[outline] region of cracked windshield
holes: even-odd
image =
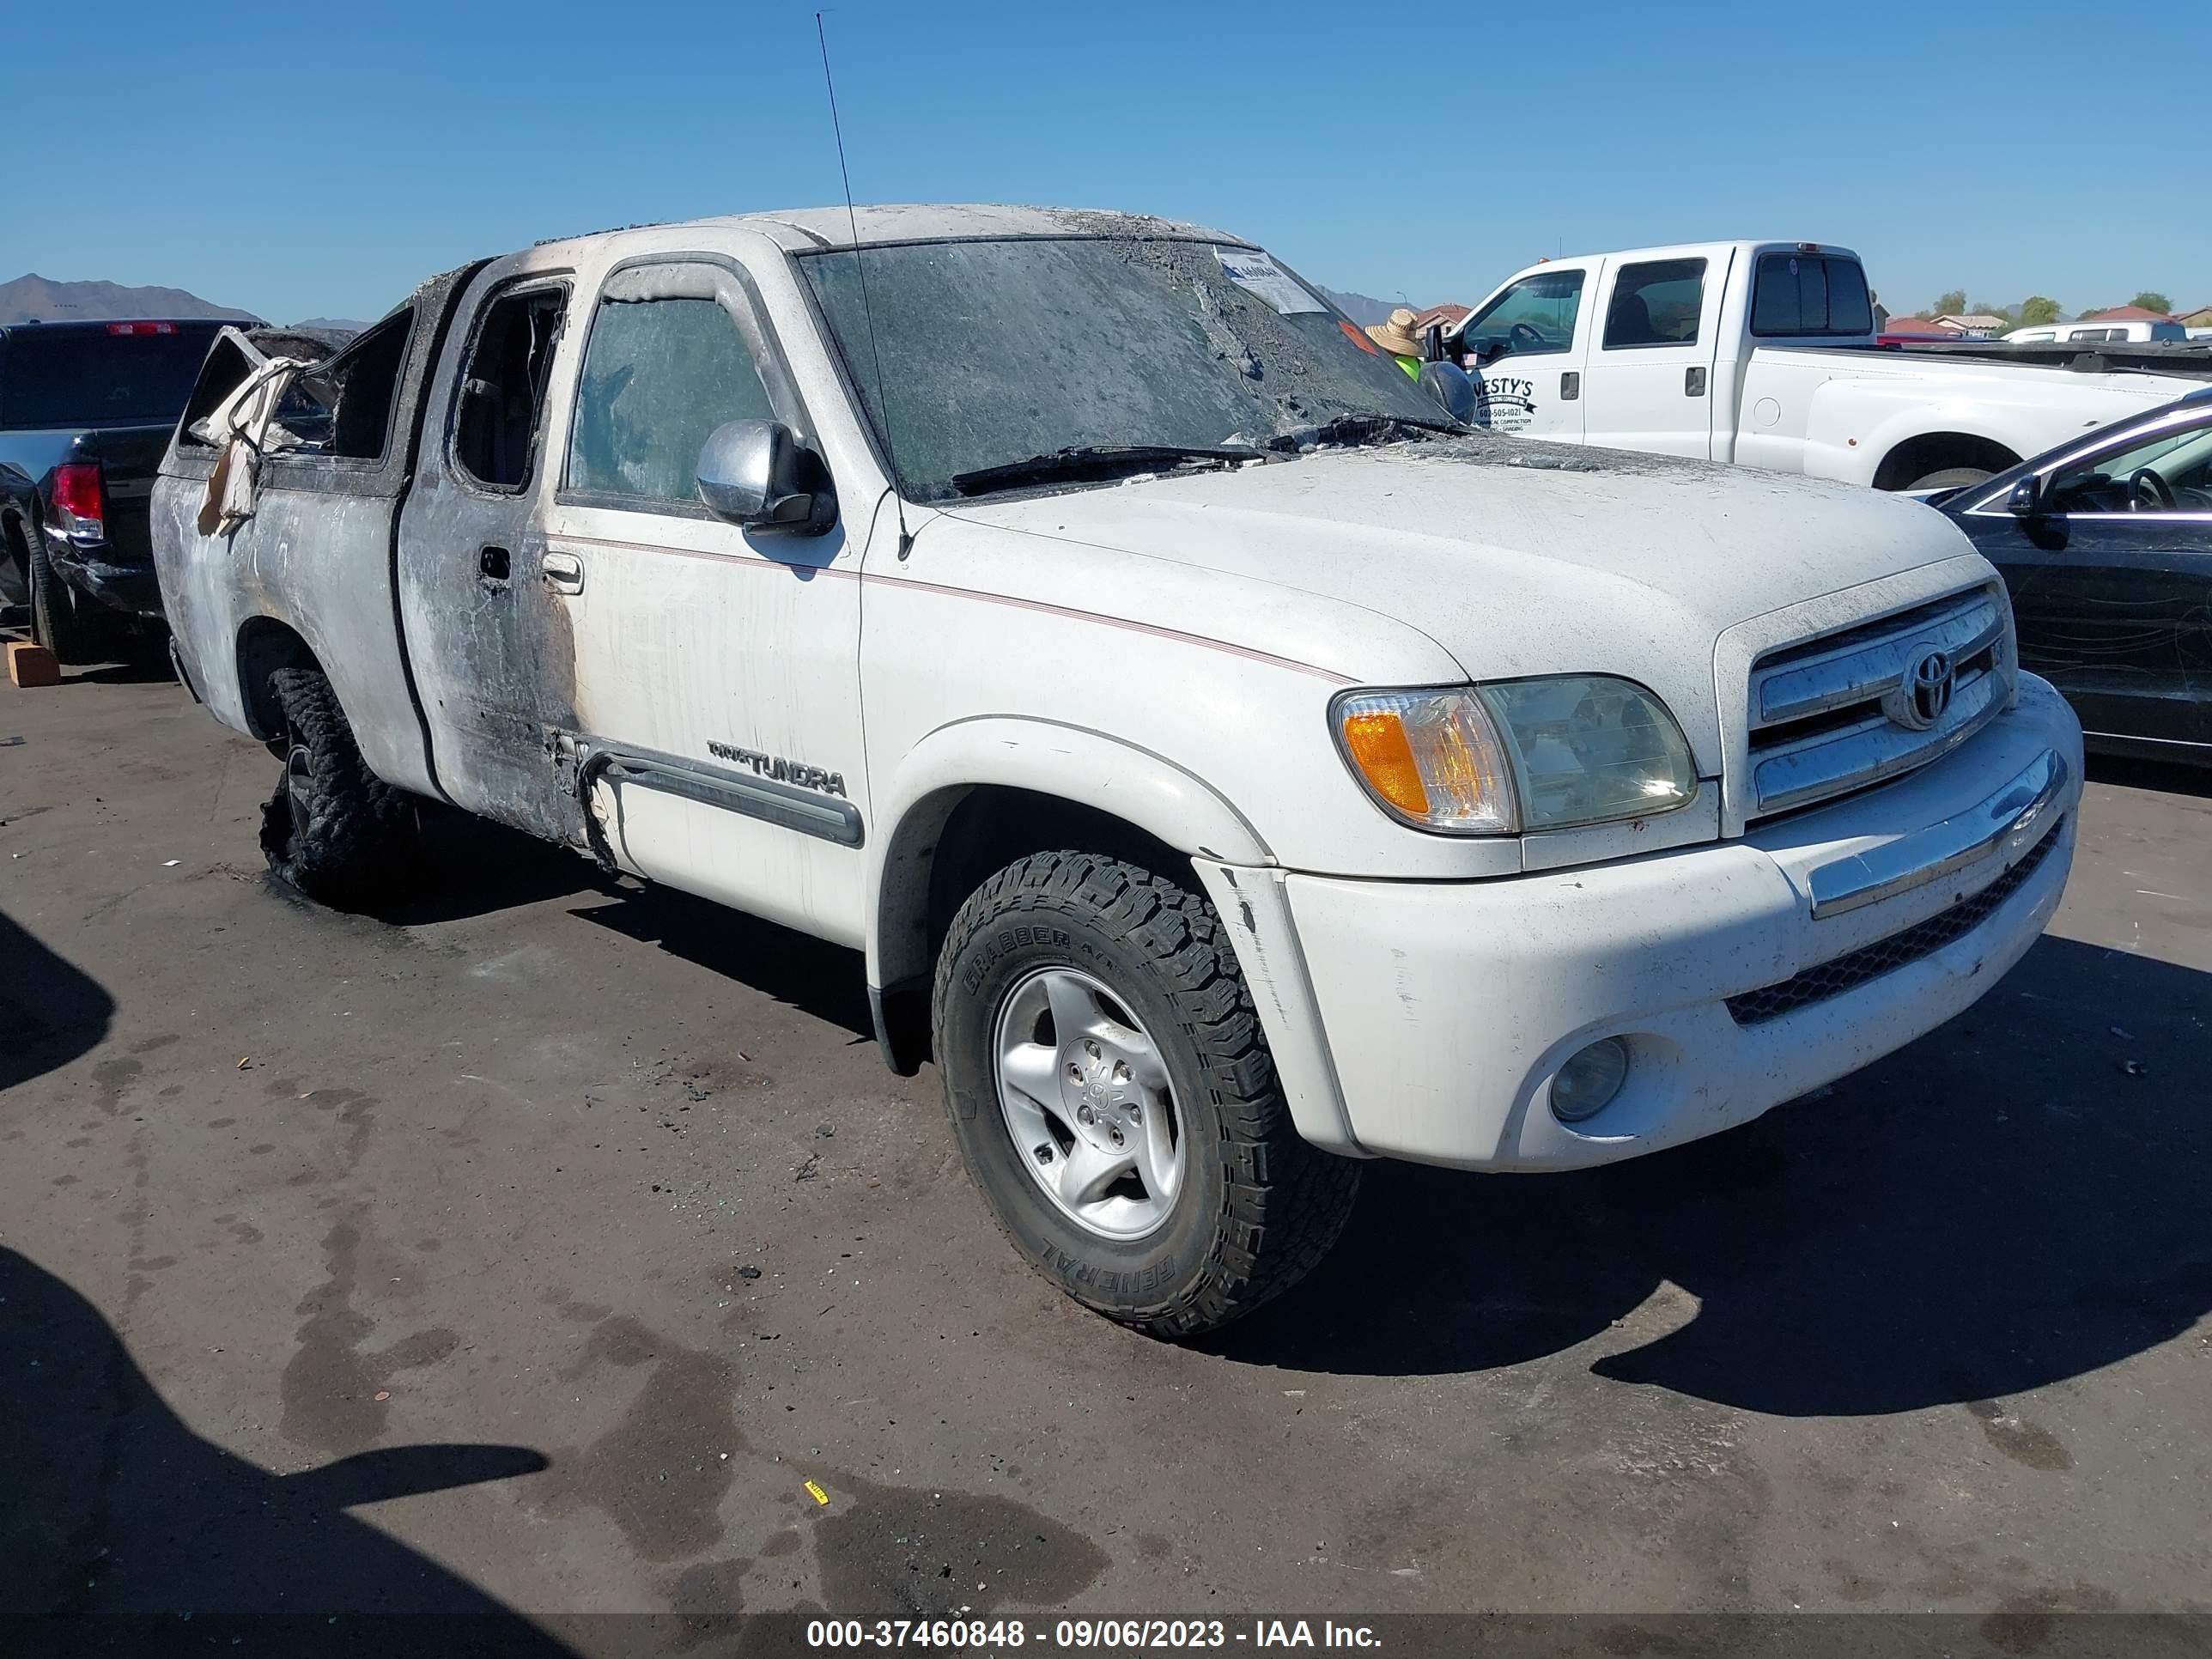
[[[1042,480],[1030,465],[1075,451],[1140,449],[1153,469],[1185,456],[1223,461],[1297,446],[1301,436],[1353,416],[1361,441],[1428,427],[1456,429],[1442,408],[1388,356],[1269,257],[1249,247],[1180,240],[1088,237],[927,243],[868,249],[864,309],[860,268],[849,251],[811,255],[800,259],[879,438],[893,453],[903,492],[915,500],[950,499]]]

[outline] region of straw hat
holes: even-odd
[[[1364,331],[1369,337],[1385,350],[1397,356],[1419,357],[1423,349],[1413,331],[1418,321],[1418,313],[1407,307],[1401,307],[1393,310],[1386,324],[1368,326]]]

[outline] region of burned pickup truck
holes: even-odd
[[[0,327],[0,604],[24,606],[33,637],[67,665],[99,661],[149,641],[158,646],[162,609],[148,528],[149,499],[158,465],[213,343],[228,334],[258,356],[285,351],[301,362],[325,356],[344,337],[325,331],[238,329],[206,319],[58,322]],[[295,398],[285,411],[304,427],[312,423],[315,406]]]
[[[2081,733],[2064,702],[2019,665],[1998,577],[1940,514],[1853,485],[1471,434],[1293,273],[1241,238],[1143,217],[1010,208],[903,207],[730,218],[558,240],[447,274],[314,369],[211,357],[155,490],[155,547],[186,678],[215,714],[279,757],[264,843],[280,876],[341,903],[403,878],[415,799],[447,802],[668,884],[852,947],[891,1066],[939,1065],[957,1145],[1015,1249],[1085,1304],[1164,1335],[1218,1326],[1294,1283],[1334,1239],[1368,1157],[1492,1170],[1557,1170],[1622,1158],[1736,1126],[1911,1041],[1972,1004],[2031,945],[2060,899],[2075,842]],[[319,434],[281,432],[287,375],[325,411]]]

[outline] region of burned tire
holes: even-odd
[[[64,583],[51,560],[44,534],[34,511],[19,521],[26,548],[26,583],[33,640],[50,651],[62,665],[75,666],[105,661],[108,631],[99,625],[99,618],[86,614],[94,605]]]
[[[1340,1232],[1357,1194],[1361,1164],[1316,1150],[1296,1133],[1245,984],[1218,915],[1205,897],[1173,880],[1105,856],[1068,851],[1031,855],[993,875],[958,910],[938,962],[932,1016],[954,1134],[1000,1226],[1030,1263],[1081,1304],[1152,1335],[1185,1337],[1228,1324],[1292,1285],[1322,1259]]]
[[[261,842],[271,872],[283,882],[311,898],[340,908],[356,908],[386,894],[404,868],[413,842],[413,813],[408,798],[368,772],[329,682],[318,670],[286,668],[272,676],[271,685],[284,720],[283,772],[264,811]]]
[[[1995,475],[1990,470],[1968,466],[1947,468],[1925,474],[1905,486],[1908,490],[1927,490],[1967,486],[1981,483]]]

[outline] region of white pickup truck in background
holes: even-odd
[[[1544,261],[1516,274],[1489,295],[1443,343],[1478,382],[1477,423],[1519,435],[1769,467],[1899,490],[1972,483],[2073,436],[2197,389],[2201,378],[2129,369],[2088,372],[2066,366],[1876,349],[1871,297],[1858,256],[1843,247],[1812,243],[1735,241],[1640,249]]]

